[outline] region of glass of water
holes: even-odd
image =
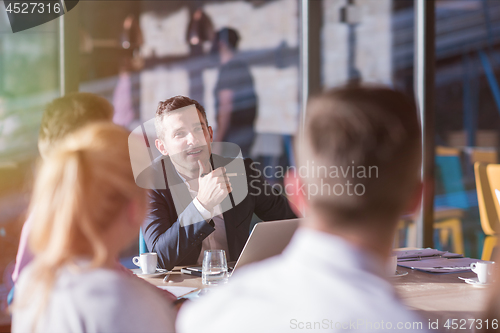
[[[202,268],[202,283],[205,285],[217,285],[226,283],[228,279],[228,272],[226,256],[224,250],[207,250],[204,252],[204,256]]]

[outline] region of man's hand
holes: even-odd
[[[205,168],[202,162],[198,160],[199,168],[200,166],[199,181],[199,186],[197,198],[198,200],[208,211],[213,212],[214,207],[221,203],[232,190],[231,184],[226,176],[225,178],[225,168],[221,167],[211,172]]]

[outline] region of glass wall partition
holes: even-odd
[[[486,244],[486,258],[491,254],[491,246],[488,245],[494,230],[481,227],[481,222],[490,224],[495,230],[498,220],[489,222],[485,202],[489,204],[488,210],[493,213],[498,203],[491,189],[480,186],[479,176],[485,175],[486,165],[498,163],[498,148],[500,132],[500,92],[497,79],[500,72],[499,52],[500,38],[500,2],[487,0],[483,1],[436,1],[436,8],[436,188],[435,207],[437,215],[435,221],[435,243],[438,248],[464,253],[475,258],[481,258]]]
[[[38,157],[37,140],[41,117],[46,103],[59,96],[59,47],[58,20],[54,20],[34,28],[16,33],[12,33],[3,1],[0,5],[0,254],[0,326],[10,322],[10,316],[6,311],[6,297],[12,286],[11,274],[13,270],[21,228],[26,218],[26,211],[35,162]]]
[[[324,89],[343,85],[360,83],[369,84],[379,84],[389,86],[413,96],[414,92],[414,36],[415,32],[414,21],[414,0],[380,0],[376,1],[362,0],[349,1],[343,0],[323,0],[322,5],[321,54],[321,84]],[[395,242],[395,247],[416,246],[416,238],[415,215],[409,214],[401,217]]]

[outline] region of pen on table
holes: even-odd
[[[438,266],[434,267],[430,267],[426,269],[435,269],[452,270],[466,270],[471,268],[468,266],[454,266],[456,267],[450,266]]]

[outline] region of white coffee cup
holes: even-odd
[[[397,267],[397,255],[391,255],[388,259],[386,267],[386,275],[388,276],[392,276],[396,275]]]
[[[137,256],[133,258],[133,263],[141,268],[143,274],[152,274],[156,272],[158,259],[157,257],[157,253],[143,253],[139,256]]]
[[[493,282],[493,277],[495,262],[489,261],[481,261],[483,262],[472,263],[470,266],[472,271],[477,274],[478,278],[478,281],[483,284],[487,284]]]

